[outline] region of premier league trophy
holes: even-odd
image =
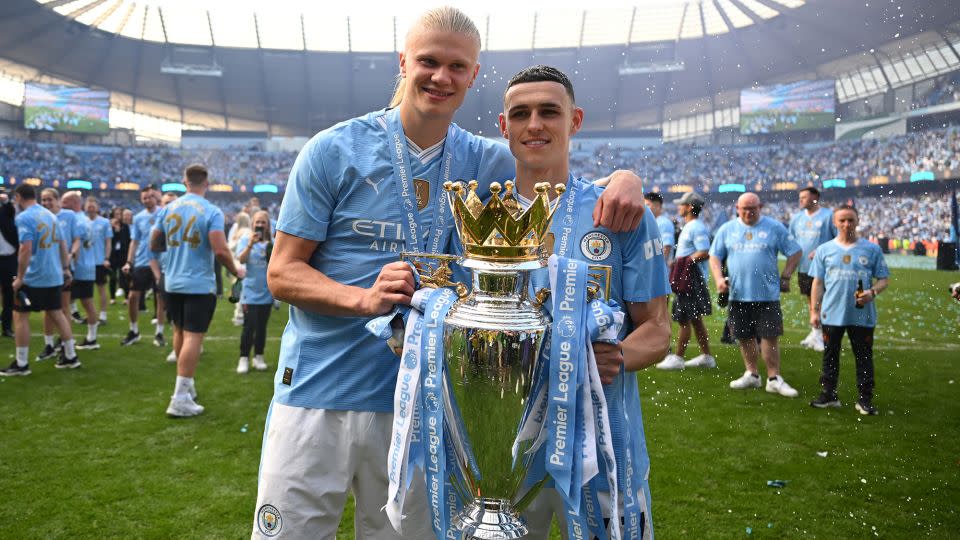
[[[541,305],[549,294],[546,289],[529,298],[530,271],[545,267],[549,250],[548,233],[560,196],[551,208],[548,183],[536,184],[536,196],[528,208],[522,209],[514,195],[512,181],[503,185],[491,183],[492,198],[484,205],[475,193],[477,183],[472,180],[466,188],[461,182],[444,184],[465,254],[459,263],[472,271],[472,289],[468,295],[465,285],[451,282],[450,257],[425,256],[439,262],[438,266],[424,265],[422,255],[407,255],[421,271],[421,284],[428,287],[456,286],[459,297],[445,317],[443,335],[447,378],[443,388],[445,418],[457,467],[447,472],[464,509],[452,521],[465,538],[514,539],[527,535],[527,527],[519,513],[533,499],[543,482],[526,479],[534,452],[527,452],[535,441],[524,441],[514,456],[514,444],[539,364],[539,351],[550,321]],[[560,184],[551,189],[561,195],[566,189]]]

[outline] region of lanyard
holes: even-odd
[[[435,197],[431,192],[429,203],[433,205],[434,226],[427,243],[422,240],[415,189],[411,175],[406,139],[397,108],[386,111],[385,116],[394,173],[394,184],[400,204],[400,212],[405,223],[404,236],[407,251],[422,253],[429,249],[431,253],[438,253],[443,247],[441,241],[446,230],[448,207],[446,203],[447,193],[441,186],[451,177],[453,139],[455,135],[452,126],[448,127],[441,164],[441,180],[435,188],[439,192]]]
[[[571,236],[575,238],[579,220],[580,205],[577,200],[581,188],[579,183],[570,175],[567,182],[567,190],[564,194],[551,224],[551,230],[555,236],[559,236],[554,248],[554,253],[562,257],[569,257],[572,250],[571,243]]]

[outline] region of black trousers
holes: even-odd
[[[860,399],[868,402],[872,400],[874,385],[874,374],[873,355],[872,351],[874,328],[870,327],[850,326],[833,326],[823,325],[824,351],[821,381],[824,392],[836,397],[839,375],[839,368],[840,354],[843,335],[847,333],[855,357],[857,382]]]
[[[0,256],[0,295],[2,295],[2,313],[0,313],[0,322],[2,322],[2,329],[12,331],[13,295],[12,283],[17,271],[17,254],[4,256]]]
[[[247,357],[251,356],[249,353],[252,346],[256,355],[262,355],[264,352],[267,326],[272,310],[272,304],[246,304],[240,344],[240,356]]]

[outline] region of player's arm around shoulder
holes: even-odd
[[[643,182],[634,172],[625,170],[615,170],[610,176],[596,181],[599,185],[605,187],[593,210],[594,225],[606,227],[614,232],[630,231],[637,228],[646,210],[643,197]]]

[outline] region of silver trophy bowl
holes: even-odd
[[[535,482],[532,487],[524,487],[532,455],[527,454],[531,441],[519,448],[517,459],[513,460],[512,449],[539,363],[539,350],[549,323],[540,306],[528,294],[530,271],[544,266],[542,260],[508,264],[467,259],[462,262],[473,274],[472,292],[455,303],[446,317],[444,334],[446,370],[450,377],[444,387],[447,418],[459,474],[453,483],[465,509],[452,520],[467,538],[492,539],[515,539],[524,537],[529,531],[520,513],[539,491],[542,481]]]

